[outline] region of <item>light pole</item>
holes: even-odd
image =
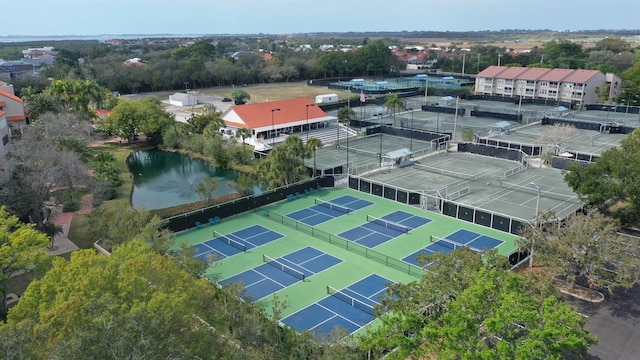
[[[411,108],[407,109],[411,111],[411,117],[410,134],[410,152],[412,152],[412,146],[413,128],[413,124],[414,120],[413,113],[413,108]]]
[[[275,111],[279,111],[282,109],[278,108],[273,108],[275,109],[271,109],[272,130],[273,134],[272,135],[272,148],[274,147],[275,143],[275,134],[276,136],[274,121],[274,113]]]
[[[539,222],[540,192],[540,187],[536,184],[532,182],[530,182],[530,186],[531,184],[537,191],[536,205],[535,216],[535,222],[534,222],[536,229],[537,230],[539,226]],[[533,254],[534,250],[535,234],[532,238],[532,242],[530,248],[529,263],[529,267],[533,267]]]
[[[309,138],[309,117],[308,110],[310,106],[317,106],[314,104],[306,104],[306,124],[307,128],[306,133],[306,139],[308,142]]]
[[[379,127],[380,135],[379,154],[379,166],[382,167],[382,116],[380,115],[378,115],[380,120],[379,119],[380,123]]]

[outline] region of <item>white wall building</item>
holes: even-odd
[[[541,99],[556,101],[569,102],[581,106],[585,104],[594,104],[599,102],[598,92],[609,89],[609,98],[614,98],[621,92],[621,80],[612,74],[605,74],[596,70],[581,70],[514,67],[490,66],[476,76],[475,94]]]

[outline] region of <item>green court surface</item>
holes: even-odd
[[[342,262],[283,289],[275,293],[279,299],[288,299],[289,305],[281,314],[285,317],[327,296],[326,287],[343,288],[374,273],[395,282],[406,283],[418,280],[424,271],[401,260],[429,245],[431,236],[442,238],[459,230],[464,229],[503,241],[497,248],[499,253],[507,256],[516,250],[514,235],[463,221],[346,188],[323,189],[250,212],[224,219],[218,223],[175,234],[175,244],[194,245],[213,238],[213,230],[221,234],[229,234],[258,224],[284,236],[279,239],[220,260],[212,262],[204,275],[213,282],[216,282],[263,264],[263,254],[277,258],[306,247],[312,247],[342,260]],[[405,233],[399,233],[391,239],[369,250],[341,238],[336,235],[367,223],[367,215],[381,217],[398,211],[430,220],[431,221]],[[316,198],[328,201],[345,197],[361,199],[372,204],[313,226],[314,236],[310,234],[313,228],[284,216],[316,205]],[[273,294],[257,301],[270,311]],[[345,249],[345,244],[349,244],[349,251]]]

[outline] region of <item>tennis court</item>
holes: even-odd
[[[203,276],[222,286],[240,282],[246,287],[243,295],[265,308],[271,314],[274,296],[287,301],[289,305],[286,309],[278,309],[283,323],[299,331],[312,330],[322,333],[332,330],[335,325],[340,325],[350,333],[359,333],[362,326],[374,320],[371,308],[384,291],[386,283],[408,283],[420,279],[426,270],[402,260],[429,245],[432,237],[443,238],[456,231],[464,229],[503,241],[497,248],[498,253],[508,256],[515,251],[515,236],[505,232],[462,221],[437,213],[427,211],[380,197],[346,188],[323,188],[322,190],[279,202],[208,225],[175,234],[175,247],[183,243],[192,246],[211,240],[226,244],[222,239],[211,239],[212,229],[221,236],[237,238],[256,244],[252,237],[268,230],[280,238],[249,249],[245,252],[236,249],[235,256],[220,257],[210,264]],[[374,249],[344,238],[338,235],[357,227],[371,223],[374,218],[383,219],[388,223],[396,223],[409,229],[406,233],[397,231]],[[303,209],[337,205],[357,209],[347,215],[337,216],[313,226],[287,216]],[[341,300],[326,292],[328,287],[333,294],[342,289],[353,298],[345,297]],[[361,281],[370,277],[380,279],[375,286],[376,281]],[[316,315],[314,309],[331,315]],[[370,306],[358,310],[361,302]],[[386,227],[377,227],[378,231],[388,231]],[[329,204],[319,205],[319,199]]]
[[[421,255],[431,255],[435,253],[441,253],[448,254],[455,250],[463,247],[467,247],[477,252],[483,252],[497,247],[501,245],[504,241],[479,233],[465,229],[461,229],[442,238],[432,236],[430,240],[430,244],[424,248],[404,258],[403,260],[414,265],[419,266],[418,257]]]
[[[336,328],[342,328],[350,334],[374,320],[375,312],[375,306],[379,305],[380,298],[386,295],[386,286],[393,282],[375,273],[361,280],[342,289],[337,289],[327,286],[327,296],[313,304],[297,312],[282,319],[282,323],[295,329],[300,332],[308,330],[319,336],[327,335]]]
[[[344,196],[342,197],[327,201],[316,198],[315,201],[315,205],[308,208],[299,210],[288,214],[286,216],[294,220],[299,221],[308,225],[313,226],[343,215],[349,214],[355,211],[371,205],[373,203],[350,196]]]
[[[284,236],[260,225],[255,225],[235,232],[223,235],[218,233],[213,229],[214,238],[194,245],[193,246],[196,250],[196,257],[204,261],[212,259],[220,259],[232,256],[237,254],[278,239]]]
[[[342,260],[311,247],[306,247],[276,259],[272,258],[267,255],[263,254],[263,264],[241,273],[223,280],[218,283],[221,285],[228,285],[231,283],[241,283],[245,285],[244,297],[248,299],[258,300],[299,281],[304,281],[311,276],[327,269],[340,263]]]
[[[367,222],[361,225],[341,233],[337,235],[339,236],[369,248],[373,248],[392,239],[393,239],[430,222],[430,219],[420,216],[410,214],[403,211],[396,211],[380,218],[368,215],[366,218]]]

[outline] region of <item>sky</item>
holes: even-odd
[[[539,30],[544,29],[557,30],[640,29],[640,1],[636,0],[410,0],[393,1],[385,0],[157,0],[28,0],[25,11],[6,16],[0,15],[0,36],[17,35],[45,36],[58,35],[149,34],[279,34],[325,32],[403,31],[473,31],[515,29]]]

